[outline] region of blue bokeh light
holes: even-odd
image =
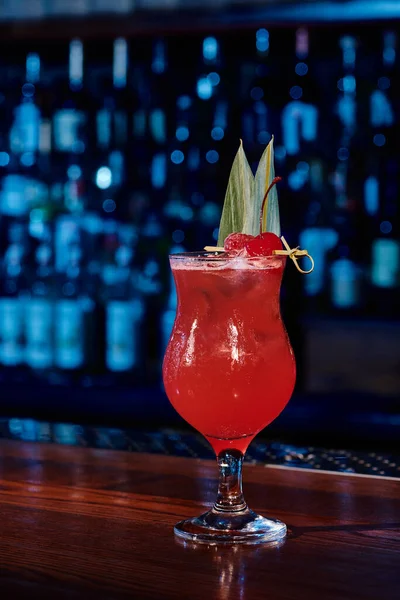
[[[208,79],[211,83],[213,87],[217,86],[220,82],[220,77],[218,73],[216,72],[210,72],[207,77]]]
[[[105,166],[101,166],[97,171],[95,180],[96,182],[97,187],[101,189],[106,189],[110,187],[112,183],[112,173],[109,167]]]
[[[27,98],[34,96],[35,92],[35,87],[33,84],[29,83],[25,83],[22,87],[22,95]]]
[[[258,86],[252,88],[250,94],[252,99],[257,101],[262,99],[264,95],[264,92],[262,88]]]
[[[197,94],[199,98],[203,100],[207,100],[210,99],[213,93],[213,87],[211,82],[207,76],[203,76],[198,79],[197,84]]]
[[[356,80],[354,76],[352,75],[346,75],[345,77],[341,78],[338,82],[337,86],[339,90],[344,92],[347,93],[354,93],[356,89]]]
[[[380,225],[380,230],[383,234],[387,234],[391,233],[392,229],[392,224],[388,221],[382,221]]]
[[[260,40],[265,39],[269,39],[269,33],[267,29],[263,28],[260,29],[256,31],[256,39]]]
[[[295,69],[295,73],[300,76],[305,76],[308,72],[308,66],[307,64],[303,62],[300,62],[296,64]]]
[[[305,161],[299,161],[296,166],[297,170],[301,172],[301,173],[308,174],[308,173],[310,169],[309,163],[308,163]]]
[[[290,90],[290,96],[295,100],[297,100],[301,98],[303,93],[303,91],[301,87],[299,86],[293,86]]]
[[[186,95],[182,95],[178,97],[177,102],[177,107],[181,110],[185,110],[189,109],[192,103],[190,96]]]
[[[215,150],[211,150],[206,153],[206,159],[209,163],[213,164],[219,161],[219,153]]]
[[[181,164],[184,160],[185,157],[183,152],[179,150],[174,150],[171,154],[171,161],[175,164]]]
[[[8,165],[10,161],[10,157],[8,153],[6,152],[0,152],[0,167],[4,167]]]
[[[302,188],[303,187],[305,183],[307,178],[300,171],[296,170],[289,174],[288,179],[288,183],[290,188],[294,190],[298,190]]]
[[[34,165],[35,161],[35,154],[32,152],[26,152],[21,155],[20,160],[21,164],[26,167],[30,167]]]
[[[277,146],[275,149],[275,156],[276,160],[281,161],[282,161],[285,159],[286,155],[286,148],[283,146]]]
[[[203,56],[205,60],[209,61],[213,61],[217,58],[218,50],[218,43],[215,37],[208,37],[203,40]]]
[[[395,62],[396,54],[395,48],[389,47],[384,49],[383,54],[383,58],[385,63],[388,64],[392,64]]]
[[[260,29],[256,32],[256,47],[259,52],[267,52],[269,48],[269,32],[264,28]]]
[[[384,76],[378,79],[378,88],[383,91],[389,89],[391,84],[390,80],[388,77]]]
[[[172,234],[172,238],[174,242],[179,244],[180,243],[184,241],[185,237],[185,235],[183,231],[179,229],[176,229]]]
[[[215,141],[219,141],[223,139],[224,135],[224,131],[222,127],[213,127],[212,131],[211,132],[211,136]]]
[[[179,126],[176,130],[176,136],[177,140],[182,142],[185,141],[189,138],[189,131],[188,127],[184,126]]]
[[[114,200],[112,199],[106,199],[103,203],[103,209],[106,213],[110,213],[115,211],[116,207],[116,204]]]
[[[152,63],[151,67],[153,72],[159,74],[163,73],[165,69],[165,62],[163,58],[161,57],[156,57],[152,62]]]
[[[385,135],[381,134],[377,134],[375,135],[374,136],[373,141],[376,146],[381,147],[386,143],[386,139]]]
[[[26,60],[26,65],[27,79],[32,82],[33,81],[38,81],[40,74],[40,67],[41,63],[39,55],[36,53],[28,53]]]
[[[337,153],[337,156],[340,161],[344,161],[348,160],[349,156],[349,151],[347,148],[343,147],[339,149]]]
[[[80,166],[75,164],[68,166],[67,173],[67,175],[70,180],[78,180],[82,175],[82,170]]]

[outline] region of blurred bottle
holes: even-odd
[[[53,174],[51,172],[52,130],[52,104],[54,91],[51,88],[50,83],[51,79],[49,69],[45,67],[39,54],[35,52],[28,52],[26,59],[26,80],[30,85],[23,85],[23,92],[32,94],[31,99],[36,105],[39,110],[39,119],[37,137],[37,149],[33,156],[23,154],[20,158],[20,165],[26,171],[29,169],[30,176],[34,176],[43,181],[48,185],[51,183]]]
[[[96,125],[97,145],[97,149],[103,152],[110,150],[112,139],[112,119],[114,107],[113,99],[107,95],[103,95],[104,91],[102,88],[101,93],[101,98],[100,105],[96,113]]]
[[[69,260],[68,248],[69,248],[74,244],[79,244],[81,236],[81,227],[82,223],[75,215],[65,214],[61,214],[56,218],[54,225],[54,259],[55,269],[58,274],[65,273],[68,266]]]
[[[372,246],[372,256],[371,281],[374,286],[385,289],[395,288],[399,286],[400,264],[400,243],[398,239],[382,238],[378,238],[373,241]]]
[[[105,221],[98,213],[86,211],[80,222],[81,228],[81,239],[79,243],[82,258],[80,262],[80,275],[78,279],[80,283],[80,301],[83,312],[85,336],[85,348],[84,352],[85,358],[84,372],[88,374],[99,375],[104,373],[105,359],[105,316],[104,305],[101,293],[102,285],[101,279],[103,262],[105,258],[102,252],[102,245],[105,229]]]
[[[127,72],[128,50],[126,39],[119,38],[114,41],[113,68],[111,77],[103,77],[101,89],[97,92],[100,99],[96,108],[96,158],[98,164],[95,176],[96,187],[101,190],[100,197],[106,193],[105,199],[110,198],[114,200],[113,195],[124,183],[125,175],[125,154],[128,135],[128,119],[131,108],[128,104],[129,96],[126,89],[127,81]]]
[[[14,110],[14,118],[9,135],[9,142],[11,152],[19,156],[22,164],[26,163],[27,166],[34,164],[39,144],[40,124],[41,113],[35,101],[35,96],[36,92],[35,85],[39,80],[40,74],[40,59],[38,55],[32,53],[27,56],[25,79],[21,89],[21,99],[19,104]]]
[[[326,258],[327,252],[335,247],[338,242],[338,234],[334,229],[327,227],[311,227],[305,229],[300,232],[299,239],[300,246],[307,249],[314,259],[315,263],[315,267],[313,271],[304,282],[305,293],[310,296],[314,296],[323,292],[327,274],[327,267]]]
[[[240,86],[238,91],[241,102],[241,116],[242,134],[244,142],[254,153],[259,152],[259,144],[265,146],[271,138],[271,117],[270,108],[266,104],[275,100],[273,91],[276,87],[271,79],[271,70],[268,66],[268,58],[270,46],[269,31],[263,27],[255,31],[255,45],[256,49],[255,60],[251,61],[243,61],[240,67]]]
[[[53,116],[53,124],[54,146],[55,150],[62,153],[70,153],[73,155],[81,155],[85,152],[86,146],[86,131],[85,129],[87,121],[85,96],[83,89],[83,45],[81,40],[75,39],[71,41],[69,48],[69,60],[68,85],[63,85],[59,86],[58,104]]]
[[[10,227],[10,242],[5,252],[1,271],[0,288],[0,363],[7,366],[16,366],[22,363],[24,358],[23,347],[24,304],[23,293],[26,288],[26,279],[24,271],[24,248],[20,233],[25,234],[22,226],[15,224]]]
[[[89,134],[87,128],[87,110],[91,105],[87,97],[83,83],[83,45],[81,40],[75,39],[70,42],[69,47],[68,80],[62,82],[58,86],[52,125],[54,144],[54,161],[57,169],[54,175],[60,179],[53,187],[53,194],[61,204],[62,211],[77,214],[81,214],[88,204],[88,186],[87,166],[88,156],[84,153],[88,148]]]
[[[93,142],[96,146],[95,157],[97,163],[94,182],[97,189],[94,193],[103,209],[108,214],[116,210],[116,197],[125,182],[125,154],[128,135],[128,126],[131,107],[129,105],[130,98],[127,89],[128,45],[124,38],[116,38],[113,45],[113,58],[112,73],[102,78],[100,87],[97,91],[98,101],[96,108],[95,123],[96,134]]]
[[[9,132],[9,142],[10,154],[4,152],[2,159],[7,171],[2,181],[2,188],[0,204],[0,211],[4,214],[16,217],[24,216],[37,206],[45,206],[49,199],[48,181],[45,180],[49,170],[48,153],[45,142],[45,131],[42,127],[43,116],[38,105],[38,100],[42,103],[43,97],[40,79],[41,73],[41,63],[39,55],[31,52],[27,54],[25,74],[21,88],[21,99],[13,111],[12,123]]]
[[[381,318],[392,319],[397,319],[399,315],[400,297],[400,242],[398,238],[387,236],[385,238],[380,237],[373,240],[371,250],[371,263],[368,294],[368,304],[369,314],[374,314]]]
[[[128,95],[126,90],[127,86],[128,66],[128,44],[126,38],[118,38],[114,41],[113,52],[113,96],[115,100],[115,108],[113,118],[114,148],[124,148],[127,142],[128,132],[129,107],[127,104]]]
[[[382,56],[382,65],[380,75],[377,81],[377,89],[373,90],[370,96],[370,122],[372,127],[379,128],[378,135],[386,132],[386,128],[392,126],[395,120],[395,116],[394,105],[396,92],[392,91],[395,86],[391,84],[395,82],[395,77],[397,46],[397,34],[392,31],[383,31]]]
[[[87,200],[87,195],[86,182],[83,168],[82,168],[80,159],[75,156],[73,164],[70,164],[67,169],[65,182],[63,186],[63,202],[64,210],[76,215],[82,214],[88,203]]]
[[[141,354],[141,323],[144,311],[144,304],[141,295],[133,284],[131,268],[133,257],[133,249],[125,245],[119,245],[115,253],[115,262],[106,266],[103,275],[105,290],[106,336],[106,365],[109,371],[127,373],[138,368],[144,358]]]
[[[345,250],[339,248],[339,257],[333,261],[330,267],[331,279],[331,301],[333,306],[341,310],[346,309],[353,309],[360,305],[360,287],[361,269],[356,265],[354,261],[349,258]]]
[[[151,64],[151,68],[153,75],[151,79],[151,86],[150,99],[151,107],[149,113],[149,130],[154,144],[158,146],[162,146],[166,143],[167,137],[167,129],[166,106],[164,101],[170,82],[167,76],[167,49],[165,41],[161,39],[156,39],[153,43]]]
[[[84,307],[82,296],[83,289],[83,282],[81,268],[81,250],[77,244],[63,250],[67,255],[67,264],[65,272],[60,279],[59,294],[55,304],[55,350],[54,357],[56,366],[62,369],[79,369],[83,367],[86,361],[85,353],[88,343]]]
[[[186,94],[178,96],[176,100],[175,121],[176,126],[175,129],[175,139],[182,144],[190,141],[191,129],[193,122],[193,115],[192,113],[193,101],[192,97]]]
[[[1,181],[0,208],[0,212],[4,215],[20,218],[25,216],[28,211],[29,201],[29,184],[28,180],[24,175],[18,174],[6,174]]]
[[[98,102],[95,108],[96,112],[95,117],[95,127],[96,133],[94,142],[95,148],[93,155],[95,167],[94,178],[95,187],[93,193],[96,200],[92,207],[93,209],[98,211],[102,208],[107,215],[115,211],[116,206],[115,201],[115,189],[122,183],[123,177],[123,161],[124,157],[120,150],[115,150],[114,120],[116,108],[116,99],[114,93],[113,82],[111,77],[106,77],[101,80],[101,85],[97,91]],[[114,154],[118,158],[113,160]],[[115,51],[114,53],[114,64],[115,62]]]
[[[138,263],[139,270],[137,278],[137,286],[146,300],[146,310],[144,318],[144,326],[147,333],[145,337],[144,344],[147,360],[148,375],[151,379],[159,375],[159,368],[162,351],[162,339],[160,325],[160,314],[165,304],[165,291],[168,285],[169,271],[167,256],[169,246],[165,231],[165,221],[162,213],[150,212],[145,219],[140,228],[140,233],[138,245]]]
[[[215,142],[219,142],[223,140],[228,124],[229,103],[225,100],[219,100],[216,104],[212,124],[211,137]]]
[[[220,40],[213,35],[208,35],[202,39],[199,64],[196,71],[196,93],[193,98],[183,95],[177,101],[181,103],[187,98],[190,103],[187,115],[189,119],[188,129],[191,134],[191,159],[195,157],[193,144],[199,150],[199,169],[206,155],[210,151],[215,152],[218,145],[218,136],[221,140],[225,132],[217,128],[216,137],[212,137],[213,122],[220,117],[223,126],[225,115],[224,97],[222,59],[220,44]],[[189,160],[189,149],[187,155],[187,168],[192,172],[194,160]]]
[[[288,155],[297,155],[300,151],[301,138],[307,142],[313,142],[317,139],[318,115],[318,111],[317,107],[311,104],[307,104],[299,100],[293,100],[286,105],[282,112],[282,122],[283,142]]]
[[[377,175],[370,173],[364,183],[364,209],[367,215],[374,217],[378,214],[380,208],[379,195],[379,181]]]
[[[165,246],[165,238],[162,226],[159,218],[157,214],[153,212],[148,215],[140,230],[141,237],[139,243],[139,262],[141,269],[138,278],[138,286],[144,295],[149,296],[158,296],[161,290],[161,281],[162,273],[160,263]]]
[[[133,113],[132,118],[132,131],[134,139],[141,140],[145,140],[149,132],[148,131],[148,115],[151,103],[151,96],[147,74],[144,66],[138,63],[132,65],[131,76],[129,80],[129,86],[128,93],[131,99]]]
[[[26,342],[25,359],[27,364],[34,369],[45,369],[51,367],[54,361],[54,342],[53,338],[54,316],[54,289],[51,241],[49,237],[37,247],[35,254],[36,267],[33,274],[30,289],[30,297],[26,300],[25,319],[25,332]]]

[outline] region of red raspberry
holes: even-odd
[[[225,239],[224,246],[225,251],[233,254],[237,254],[244,249],[246,244],[255,238],[251,235],[239,233],[232,233]]]
[[[265,232],[250,240],[245,243],[245,249],[248,255],[252,257],[259,256],[267,256],[272,255],[273,250],[282,250],[282,245],[281,241],[279,237],[273,233],[269,232]]]

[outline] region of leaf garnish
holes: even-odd
[[[254,236],[259,232],[259,217],[262,205],[263,199],[268,188],[275,177],[274,158],[274,136],[271,140],[264,152],[260,160],[255,177],[254,192],[254,214],[256,219]],[[274,232],[279,238],[281,234],[278,197],[276,186],[271,189],[264,207],[263,216],[263,224],[262,231]]]
[[[230,174],[220,223],[218,241],[218,246],[223,247],[226,237],[232,233],[237,232],[252,233],[247,230],[249,220],[247,216],[252,214],[254,210],[253,202],[254,184],[254,177],[243,149],[243,145],[241,140],[240,146],[234,160]]]

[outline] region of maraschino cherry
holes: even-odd
[[[237,254],[243,250],[244,250],[246,243],[254,239],[253,235],[238,233],[232,233],[225,239],[224,246],[225,251],[233,254]]]
[[[281,241],[277,235],[271,232],[265,232],[253,238],[245,244],[245,252],[248,256],[252,257],[261,256],[268,256],[273,254],[273,250],[282,250],[282,245]]]

